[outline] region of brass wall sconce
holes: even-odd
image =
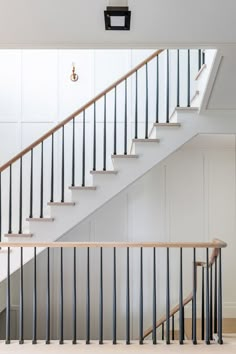
[[[74,82],[78,81],[79,77],[76,72],[75,69],[75,63],[72,63],[72,74],[70,75],[70,79],[73,83]]]

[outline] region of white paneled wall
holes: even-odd
[[[10,157],[38,137],[61,119],[65,118],[74,111],[131,69],[135,65],[151,54],[154,50],[0,50],[0,132],[1,136],[0,143],[0,163],[7,161]],[[155,80],[156,60],[149,64],[149,114],[151,122],[155,120]],[[124,94],[121,87],[118,91],[118,121],[124,121],[123,103],[124,99]],[[139,89],[139,120],[143,122],[145,118],[144,111],[145,104],[144,95],[144,90]],[[183,77],[187,75],[186,60],[188,51],[184,50],[180,54],[181,70]],[[170,75],[173,79],[171,83],[171,105],[173,110],[175,105],[176,93],[176,80],[175,75]],[[165,72],[164,68],[166,58],[165,54],[160,57],[160,65],[162,69],[160,73],[160,85],[165,85]],[[74,83],[70,81],[71,66],[75,62],[80,81]],[[176,51],[170,51],[170,71],[176,73]],[[128,87],[128,93],[132,98],[132,103],[134,103],[135,80],[130,80]],[[108,121],[113,121],[113,111],[109,106],[109,99],[113,100],[113,92],[108,97],[107,117]],[[197,49],[191,58],[192,72],[196,72],[197,64]],[[181,86],[181,104],[186,105],[186,84]],[[134,104],[129,104],[128,121],[134,120]],[[163,120],[165,100],[164,95],[160,100],[160,114]],[[98,120],[103,121],[103,101],[98,114]],[[145,67],[139,75],[139,82],[145,81]],[[192,95],[194,92],[194,85],[192,85]],[[88,123],[91,117],[87,117]]]
[[[224,310],[224,317],[236,317],[236,286],[231,277],[232,272],[235,267],[236,227],[235,222],[236,206],[236,172],[235,168],[236,148],[234,135],[220,136],[199,136],[154,168],[144,176],[71,231],[62,240],[67,241],[154,241],[207,241],[217,237],[222,239],[228,243],[228,248],[223,250]],[[104,338],[110,338],[112,334],[111,323],[112,305],[112,250],[104,250]],[[86,253],[84,249],[78,258],[78,338],[85,338],[86,273]],[[118,338],[124,338],[126,261],[124,250],[117,250],[118,310]],[[138,335],[139,289],[139,254],[136,249],[131,255],[131,290],[132,334],[135,339]],[[144,310],[145,314],[144,329],[152,324],[152,254],[150,250],[144,249]],[[91,251],[91,293],[92,337],[97,337],[98,329],[98,293],[99,285],[98,252]],[[72,294],[70,287],[72,283],[72,251],[66,250],[64,255],[65,301],[65,314],[66,318],[65,337],[69,337],[71,332]],[[157,306],[158,318],[165,312],[165,274],[166,250],[157,250],[157,273],[158,287]],[[39,336],[44,337],[46,289],[45,273],[46,261],[45,254],[40,254],[38,262],[38,282],[42,296],[38,298],[40,324]],[[55,337],[57,328],[59,308],[59,254],[56,250],[52,255],[52,263],[57,270],[52,280],[53,306],[52,314]],[[171,307],[178,302],[179,268],[179,251],[170,250],[171,260]],[[192,250],[184,250],[184,297],[191,291],[192,281]],[[32,318],[29,311],[32,307],[32,287],[27,283],[28,294],[25,299],[26,333],[30,338]],[[32,263],[26,266],[25,279],[32,277]],[[204,253],[197,249],[197,260],[204,260]],[[13,287],[18,285],[19,277],[16,273]],[[17,295],[12,304],[18,305],[18,293],[13,291]]]

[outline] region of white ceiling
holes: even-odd
[[[105,31],[103,10],[109,4],[109,0],[0,0],[0,48],[140,48],[183,47],[196,47],[219,48],[224,56],[208,104],[208,109],[236,109],[236,27],[235,23],[236,1],[232,0],[129,0],[128,4],[132,12],[131,31]],[[113,5],[115,1],[119,4],[118,0],[112,0]]]
[[[104,30],[104,23],[103,12],[109,1],[103,0],[0,0],[0,47],[5,48],[85,48],[100,48],[135,47],[156,48],[164,46],[197,46],[204,45],[214,47],[219,45],[236,43],[236,28],[235,24],[236,0],[196,0],[129,0],[129,6],[132,12],[131,31],[108,32]]]

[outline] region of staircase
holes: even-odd
[[[19,242],[33,242],[54,241],[58,239],[124,189],[143,175],[149,170],[199,133],[231,132],[236,129],[235,120],[229,120],[226,127],[222,117],[206,117],[199,112],[209,84],[212,80],[217,60],[217,53],[213,51],[191,50],[158,50],[149,57],[86,104],[18,154],[0,168],[0,232],[4,246],[4,241]],[[12,260],[11,273],[18,269],[20,256],[17,250],[12,250]],[[185,54],[187,76],[181,73],[180,66]],[[93,120],[92,131],[88,132],[86,128],[87,116]],[[0,281],[6,277],[3,267],[0,269]],[[25,253],[24,262],[29,261],[33,255]],[[169,69],[175,55],[175,71]],[[6,262],[6,252],[2,251],[1,262]],[[180,95],[184,87],[187,95]],[[164,84],[160,78],[164,74]],[[196,66],[192,68],[195,59]],[[140,116],[142,108],[144,115]],[[127,115],[131,112],[131,118]]]

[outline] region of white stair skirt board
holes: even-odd
[[[84,354],[105,353],[109,354],[116,353],[126,354],[133,353],[140,353],[151,354],[159,352],[168,354],[171,353],[184,353],[188,354],[193,353],[205,354],[210,353],[232,354],[235,353],[236,341],[236,335],[224,335],[224,344],[220,345],[212,341],[211,345],[207,345],[202,341],[198,341],[198,345],[193,345],[191,341],[184,341],[185,345],[179,345],[178,341],[173,341],[170,345],[166,345],[164,341],[158,341],[156,346],[152,344],[151,340],[144,341],[144,345],[139,345],[138,341],[131,341],[131,345],[126,345],[124,341],[120,341],[115,345],[111,344],[111,341],[107,341],[105,340],[103,345],[99,345],[98,341],[91,341],[91,344],[87,345],[86,346],[85,341],[78,340],[78,344],[72,344],[70,340],[65,340],[63,345],[59,345],[57,341],[52,340],[49,345],[45,345],[45,341],[39,340],[37,341],[37,345],[32,345],[31,341],[25,341],[25,344],[19,345],[19,341],[11,341],[11,344],[7,345],[1,340],[0,347],[1,353],[5,354],[10,353],[20,353],[24,354],[41,353],[53,353],[64,354],[80,352]]]

